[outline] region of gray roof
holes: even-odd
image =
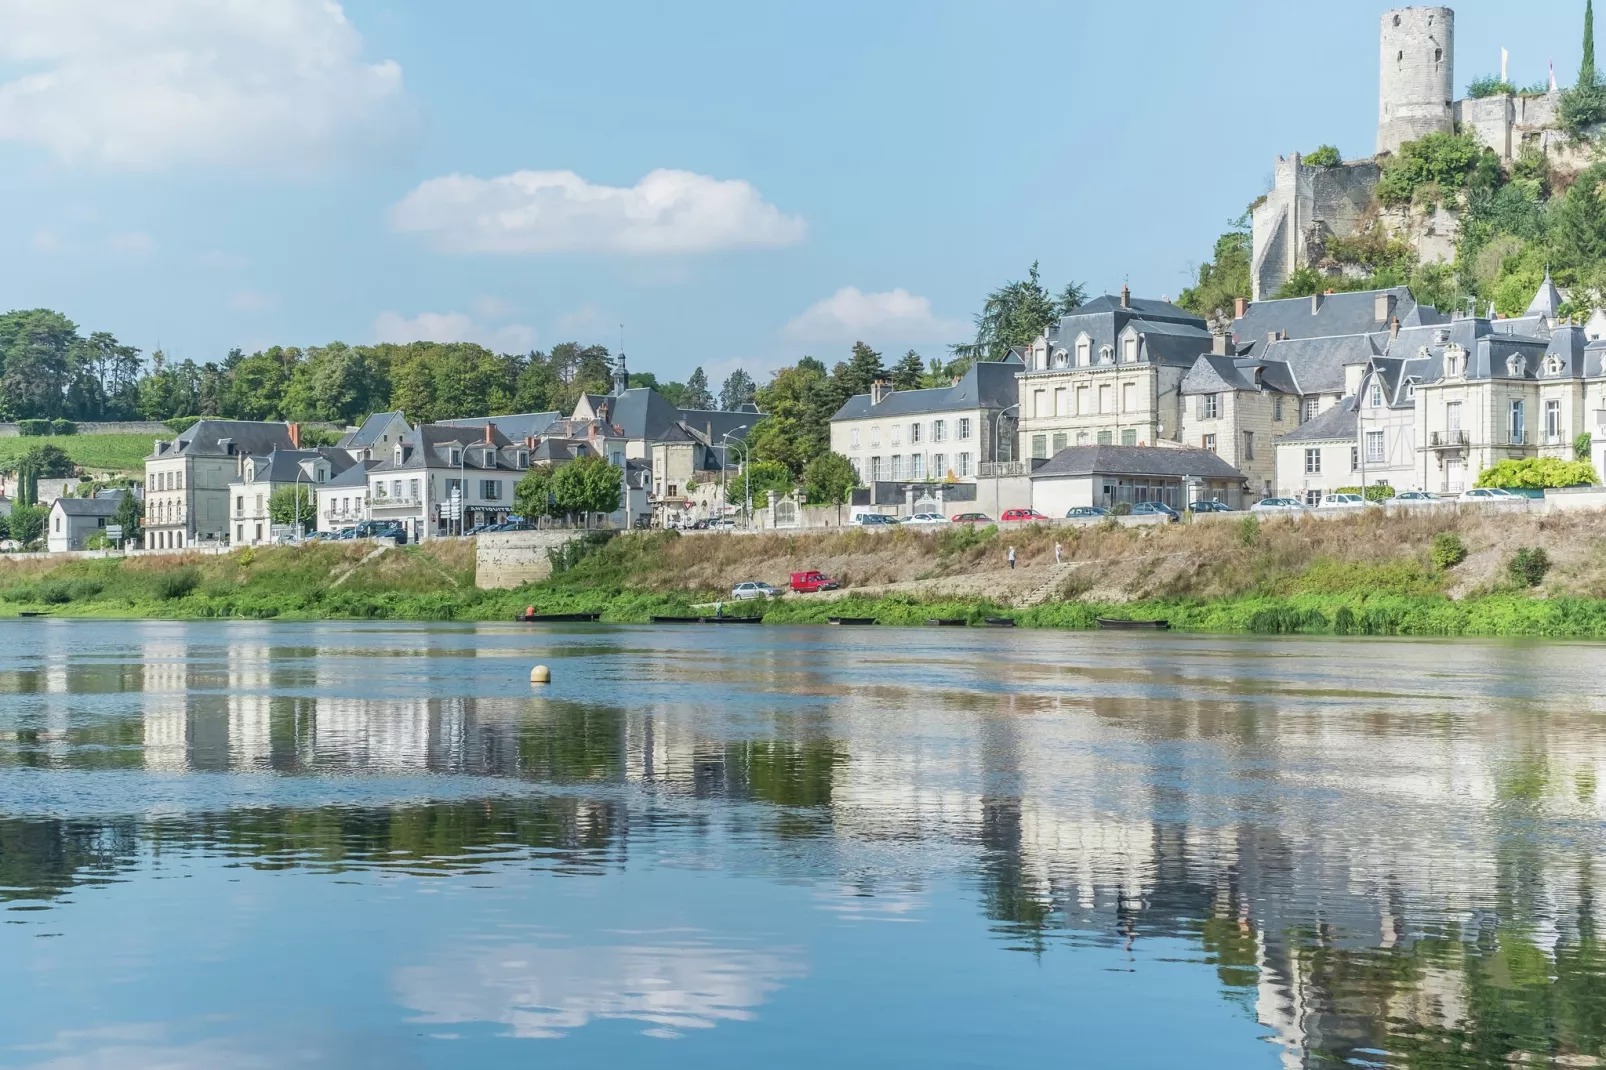
[[[1167,302],[1134,298],[1124,305],[1119,297],[1104,296],[1085,303],[1063,317],[1047,331],[1050,348],[1073,352],[1077,339],[1084,334],[1090,339],[1096,361],[1098,350],[1106,346],[1114,347],[1117,338],[1132,325],[1144,336],[1142,361],[1190,367],[1194,358],[1211,350],[1212,337],[1205,319]]]
[[[339,444],[341,448],[350,449],[368,448],[377,444],[385,428],[396,419],[406,420],[403,413],[399,411],[383,412],[370,414],[356,431],[342,438]]]
[[[54,504],[60,507],[63,513],[68,516],[97,517],[109,517],[115,515],[121,506],[123,495],[119,493],[117,497],[71,498],[57,498]]]
[[[1350,395],[1294,430],[1278,438],[1277,444],[1308,442],[1330,442],[1343,441],[1352,442],[1356,441],[1357,420],[1354,397]]]
[[[428,468],[473,471],[523,471],[514,462],[515,445],[496,427],[465,427],[442,424],[420,424],[402,438],[398,444],[402,455],[401,464],[396,464],[394,448],[373,470],[380,472],[418,470]],[[450,447],[460,447],[464,450],[460,464],[451,464]],[[483,459],[484,453],[480,446],[494,446],[491,462],[487,464]]]
[[[1259,353],[1273,331],[1285,338],[1294,339],[1355,335],[1387,329],[1391,320],[1397,316],[1403,325],[1443,323],[1448,317],[1429,306],[1418,306],[1405,286],[1382,290],[1352,292],[1253,302],[1232,325],[1233,338],[1238,344]],[[1387,313],[1381,317],[1377,315],[1380,296]]]
[[[1345,365],[1367,363],[1382,352],[1373,335],[1363,333],[1333,337],[1293,338],[1267,343],[1255,349],[1255,355],[1265,362],[1281,361],[1285,363],[1299,394],[1328,393],[1342,394],[1345,390]]]
[[[1197,358],[1193,367],[1183,378],[1180,388],[1183,394],[1203,394],[1224,391],[1274,391],[1291,394],[1298,393],[1288,365],[1279,362],[1208,354]]]
[[[1128,297],[1124,305],[1122,296],[1105,294],[1091,299],[1073,309],[1065,318],[1114,313],[1131,315],[1152,321],[1171,321],[1180,323],[1204,325],[1202,318],[1190,311],[1167,301]]]
[[[329,462],[332,473],[342,473],[354,464],[349,454],[343,449],[334,446],[299,450],[289,449],[276,449],[263,456],[255,456],[252,463],[256,470],[253,482],[286,483],[295,483],[302,462],[321,458]]]
[[[379,460],[370,459],[354,463],[324,483],[318,485],[318,489],[333,489],[365,487],[367,483],[367,473],[381,464]]]
[[[293,449],[288,423],[222,420],[207,418],[198,421],[175,438],[173,447],[163,453],[152,453],[147,460],[184,456],[224,457],[243,453],[255,455],[265,454],[277,449]],[[231,443],[232,451],[220,445],[225,441]]]
[[[482,428],[487,424],[494,424],[498,430],[512,440],[521,440],[542,435],[562,415],[556,411],[453,419],[439,421],[440,425],[470,428]]]
[[[1119,475],[1173,477],[1194,477],[1216,480],[1245,480],[1243,474],[1212,451],[1188,447],[1149,447],[1102,445],[1085,445],[1066,448],[1032,472],[1031,479],[1093,475]]]
[[[1543,281],[1526,311],[1525,316],[1530,317],[1545,316],[1553,321],[1564,300],[1553,281],[1548,266]]]
[[[1019,396],[1017,375],[1023,368],[1012,354],[1010,358],[996,362],[977,361],[953,386],[907,391],[888,391],[879,404],[872,405],[870,394],[853,395],[833,416],[832,420],[860,419],[883,416],[894,417],[972,409],[1002,409],[1015,405]]]

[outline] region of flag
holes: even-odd
[[[1501,81],[1504,82],[1508,81],[1508,71],[1509,53],[1507,49],[1501,48]]]
[[[1554,65],[1552,60],[1549,66],[1549,90],[1554,93],[1558,88],[1554,72]]]

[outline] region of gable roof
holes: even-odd
[[[347,470],[355,463],[345,449],[334,447],[322,447],[309,449],[275,449],[265,455],[253,456],[250,466],[254,468],[254,479],[247,480],[242,476],[240,482],[292,483],[296,481],[301,463],[310,460],[322,459],[328,461],[332,473],[338,474]]]
[[[317,490],[367,487],[367,473],[383,463],[376,458],[353,463],[326,482],[316,485]]]
[[[293,449],[288,423],[207,419],[198,421],[175,438],[171,447],[164,452],[153,452],[146,460],[164,459],[179,456],[223,457],[244,453],[255,455],[268,453],[276,449]],[[219,444],[225,441],[232,443],[233,453]]]
[[[1212,451],[1190,447],[1151,447],[1100,445],[1084,445],[1065,448],[1030,474],[1030,479],[1092,475],[1121,475],[1196,478],[1218,480],[1245,480],[1243,474]]]
[[[51,508],[59,507],[64,515],[71,517],[109,517],[115,515],[121,506],[124,495],[120,493],[115,497],[73,498],[57,498]]]
[[[977,361],[954,385],[927,389],[886,392],[879,404],[871,404],[872,394],[853,395],[832,417],[833,421],[887,416],[892,417],[975,409],[1002,409],[1015,405],[1019,396],[1018,374],[1023,368],[1012,353],[1010,357],[998,362]]]
[[[511,440],[521,440],[542,435],[562,415],[556,411],[451,419],[438,421],[438,425],[481,429],[488,424],[494,424],[498,430]]]
[[[1288,339],[1345,336],[1387,330],[1392,319],[1398,316],[1403,326],[1409,323],[1425,325],[1447,322],[1449,317],[1430,306],[1418,306],[1404,285],[1386,289],[1258,301],[1249,304],[1243,316],[1233,321],[1232,334],[1235,342],[1257,353],[1268,343],[1268,337],[1273,331]],[[1379,317],[1380,306],[1385,314]]]
[[[1276,443],[1351,442],[1356,441],[1357,419],[1354,396],[1349,396],[1292,431],[1278,438]]]
[[[366,417],[358,429],[345,437],[338,443],[341,448],[348,449],[369,448],[379,443],[387,427],[399,420],[406,427],[405,415],[400,411],[396,411],[373,413]]]
[[[1273,391],[1290,394],[1298,393],[1291,372],[1286,364],[1275,361],[1209,354],[1197,358],[1192,368],[1182,379],[1180,390],[1185,395],[1211,393],[1222,391]]]

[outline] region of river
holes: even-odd
[[[1606,1062],[1606,947],[1602,943],[1606,672],[1595,644],[881,629],[35,621],[0,623],[0,1065],[68,1068],[922,1066],[1216,1067],[1601,1065]],[[552,666],[551,686],[527,683],[534,663]]]

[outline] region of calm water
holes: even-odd
[[[1606,863],[1601,776],[1606,770],[1606,667],[1594,645],[870,630],[132,623],[35,621],[0,624],[0,1065],[57,1068],[651,1066],[1597,1066],[1606,1054]],[[525,680],[533,662],[553,665],[555,684],[536,691]]]

